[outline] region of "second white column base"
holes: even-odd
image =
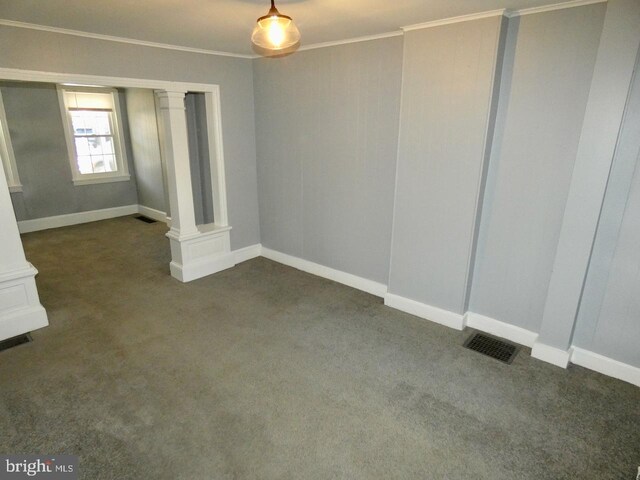
[[[171,275],[182,282],[188,282],[235,266],[235,258],[230,249],[230,233],[231,227],[227,226],[223,227],[212,225],[199,226],[198,233],[182,236],[171,231],[167,233],[171,246],[172,260],[170,264]]]

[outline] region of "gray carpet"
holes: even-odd
[[[566,371],[531,358],[525,348],[510,366],[461,348],[466,335],[393,310],[368,294],[262,259],[254,259],[222,273],[184,285],[168,275],[169,253],[164,224],[146,224],[127,216],[113,220],[24,235],[27,256],[40,271],[38,283],[42,301],[49,314],[50,327],[33,333],[34,342],[0,353],[0,453],[80,454],[81,479],[562,479],[634,479],[640,460],[640,388],[573,366]]]

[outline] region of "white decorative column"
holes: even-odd
[[[235,262],[230,250],[230,227],[213,224],[197,226],[195,220],[188,145],[188,137],[185,106],[185,91],[156,91],[159,100],[160,122],[162,127],[167,170],[171,223],[171,227],[166,236],[170,239],[172,258],[170,269],[173,277],[183,282],[187,282],[234,266]]]
[[[39,300],[35,279],[37,271],[25,258],[16,220],[11,201],[4,170],[0,167],[0,316],[0,340],[10,338],[48,325],[47,315]]]

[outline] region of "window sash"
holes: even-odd
[[[96,91],[94,97],[99,100],[95,109],[88,100],[92,95],[80,95],[95,90],[83,87],[78,89],[71,87],[58,86],[60,103],[67,126],[65,130],[66,134],[73,180],[76,185],[99,182],[129,180],[129,175],[123,136],[121,129],[118,95],[116,90],[103,88]],[[73,112],[103,112],[108,113],[108,132],[104,124],[98,121],[96,126],[92,127],[90,121],[85,127],[77,125],[80,123],[76,117],[76,124],[74,129],[74,123]],[[77,140],[86,139],[100,148],[111,145],[106,151],[91,151],[86,148],[78,150]],[[76,128],[88,130],[76,133]]]

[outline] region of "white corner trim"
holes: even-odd
[[[463,330],[464,326],[464,319],[463,315],[426,304],[391,293],[387,293],[384,297],[384,303],[385,305],[436,323],[458,330]]]
[[[640,368],[632,366],[599,354],[578,347],[572,346],[571,363],[593,370],[608,376],[622,380],[640,387]]]
[[[124,206],[76,213],[75,213],[29,220],[18,221],[19,233],[27,233],[36,231],[62,227],[102,220],[123,216],[135,214],[139,211],[138,204]]]
[[[235,263],[237,264],[262,256],[262,244],[256,244],[249,246],[243,248],[231,251],[235,257]]]
[[[347,44],[363,42],[387,38],[399,36],[403,35],[403,31],[399,30],[395,31],[352,38],[334,41],[323,42],[301,46],[295,51],[303,51],[336,46]]]
[[[202,54],[241,58],[253,58],[253,55],[241,54],[190,47],[154,42],[122,37],[75,30],[49,26],[4,19],[0,19],[0,25],[18,28],[22,28],[47,32],[63,34],[95,39],[136,45],[150,47]]]
[[[517,10],[508,11],[504,14],[510,18],[527,15],[559,10],[576,7],[584,6],[599,3],[604,3],[609,0],[574,0],[566,2],[553,4],[548,5]]]
[[[531,355],[532,357],[552,364],[562,368],[567,368],[571,355],[571,349],[567,350],[563,350],[540,342],[536,340],[533,345]]]
[[[328,267],[306,260],[263,247],[262,248],[262,256],[279,263],[334,281],[371,294],[380,297],[384,297],[387,291],[387,286],[383,284],[351,274]]]
[[[459,16],[446,18],[427,22],[405,26],[401,27],[404,32],[434,27],[462,22],[475,20],[497,16],[502,16],[506,14],[506,9],[498,9],[494,10]]]
[[[168,221],[166,213],[156,209],[141,205],[138,205],[138,213],[147,217],[154,220],[162,222],[168,223]]]
[[[467,327],[473,328],[511,341],[532,348],[538,336],[538,333],[528,330],[482,315],[468,311],[465,315],[465,323]]]

